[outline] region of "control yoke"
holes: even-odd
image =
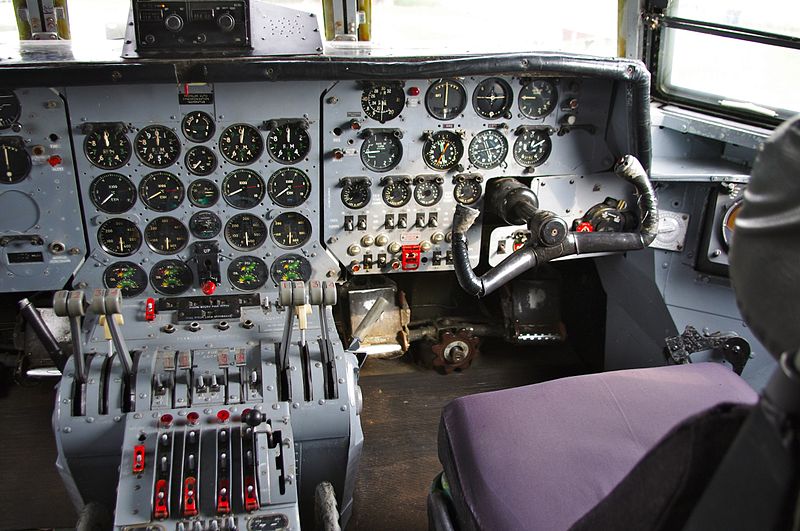
[[[631,155],[625,155],[613,168],[616,175],[634,185],[637,194],[641,220],[639,232],[570,232],[567,222],[553,213],[539,208],[538,199],[532,190],[513,178],[501,178],[495,193],[489,203],[489,207],[499,214],[507,223],[514,225],[527,224],[531,236],[527,243],[496,266],[479,277],[470,267],[467,233],[479,215],[479,210],[461,205],[456,207],[453,223],[452,250],[456,275],[462,288],[469,293],[478,297],[484,297],[526,271],[559,257],[602,252],[620,252],[643,249],[650,245],[657,235],[658,223],[657,201],[652,184],[638,159]]]

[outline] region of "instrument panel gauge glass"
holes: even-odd
[[[502,79],[498,78],[489,78],[480,82],[477,86],[473,94],[473,106],[477,114],[483,117],[491,120],[503,117],[510,117],[509,111],[513,103],[513,93],[512,89],[508,83]]]
[[[212,150],[204,146],[195,146],[187,151],[184,161],[187,170],[192,173],[199,176],[207,176],[214,172],[218,164],[216,156]]]
[[[174,254],[179,252],[185,248],[189,239],[189,234],[187,228],[177,219],[172,217],[164,216],[155,219],[148,223],[145,229],[145,240],[149,248],[155,252],[161,254]]]
[[[370,201],[372,196],[371,191],[371,184],[368,180],[359,179],[357,180],[345,180],[343,188],[341,192],[341,201],[348,209],[358,210],[364,208]]]
[[[241,165],[247,165],[253,162],[259,158],[263,152],[264,146],[263,139],[258,129],[251,125],[241,123],[230,126],[224,130],[219,139],[219,150],[226,159],[234,164]]]
[[[267,228],[264,222],[256,215],[244,213],[236,215],[229,220],[225,227],[225,238],[232,247],[240,251],[252,251],[259,247],[266,241],[267,233]]]
[[[181,123],[181,129],[186,138],[194,142],[199,143],[206,142],[212,138],[215,132],[215,126],[214,119],[208,114],[202,111],[192,111],[185,115]]]
[[[500,131],[493,129],[487,129],[476,134],[470,143],[468,149],[468,155],[470,163],[477,168],[486,169],[492,169],[501,165],[505,160],[509,150],[508,142],[505,137]]]
[[[21,113],[21,106],[19,101],[13,91],[5,89],[0,89],[0,129],[6,129],[18,121]]]
[[[430,86],[426,94],[425,103],[427,109],[430,115],[439,120],[451,120],[455,118],[465,109],[467,102],[467,97],[465,89],[459,82],[449,79],[444,79],[435,82]]]
[[[137,156],[144,165],[154,168],[165,168],[175,163],[179,158],[181,151],[181,146],[180,141],[174,131],[166,126],[158,125],[153,125],[144,128],[135,136],[135,148]]]
[[[110,125],[93,129],[86,137],[84,143],[84,152],[88,160],[94,165],[102,169],[113,170],[124,166],[130,159],[132,148],[123,126]]]
[[[301,247],[311,239],[312,228],[310,221],[304,216],[296,212],[284,212],[274,219],[270,227],[270,233],[275,243],[280,247],[289,249]]]
[[[90,199],[97,209],[103,212],[111,214],[120,214],[125,212],[132,208],[136,202],[137,194],[136,188],[132,181],[123,175],[116,173],[104,173],[93,180],[90,186]]]
[[[234,288],[244,291],[253,291],[263,286],[269,277],[267,266],[261,259],[254,256],[242,256],[233,260],[228,267],[228,280]]]
[[[165,295],[178,295],[183,293],[190,288],[194,280],[194,276],[190,268],[183,261],[171,259],[173,260],[163,260],[154,265],[150,272],[150,282],[156,291]]]
[[[110,255],[120,257],[129,256],[138,251],[141,246],[142,240],[142,234],[134,223],[124,218],[112,218],[102,223],[98,230],[98,240],[103,250]]]
[[[535,167],[545,162],[551,153],[552,146],[552,142],[549,135],[543,130],[532,129],[526,131],[519,135],[514,144],[513,151],[514,157],[518,164],[525,167]]]
[[[416,185],[414,189],[414,198],[419,205],[427,207],[436,205],[441,199],[443,194],[441,185],[439,185],[435,180],[423,180]]]
[[[377,172],[386,172],[396,167],[402,159],[403,151],[402,143],[397,135],[391,132],[383,131],[378,131],[366,138],[362,144],[360,152],[362,163],[370,170]]]
[[[404,206],[410,201],[412,194],[410,184],[404,180],[392,180],[387,182],[382,191],[382,198],[385,204],[391,207],[396,208]]]
[[[519,94],[518,101],[520,110],[523,115],[529,118],[543,118],[552,112],[556,105],[558,96],[556,86],[548,80],[533,80],[524,85]]]
[[[454,132],[450,131],[438,131],[432,135],[425,142],[423,146],[423,158],[426,163],[431,169],[445,171],[451,169],[457,166],[463,155],[464,148],[460,136]]]
[[[739,215],[743,205],[743,200],[739,199],[730,206],[724,215],[721,230],[722,228],[722,236],[723,242],[728,249],[730,246],[734,237],[735,227],[735,223],[738,216]]]
[[[202,211],[194,214],[189,221],[189,229],[192,235],[200,239],[209,239],[214,238],[219,234],[222,229],[222,223],[219,217],[214,213],[210,211]]]
[[[267,146],[270,156],[277,161],[286,164],[294,164],[305,158],[310,153],[310,138],[305,126],[299,122],[287,122],[272,129],[268,135]]]
[[[309,261],[303,256],[296,254],[287,254],[277,258],[273,263],[271,267],[271,276],[274,282],[278,284],[283,281],[302,281],[307,282],[311,279],[312,271],[312,267]]]
[[[263,199],[265,195],[265,184],[261,176],[257,173],[248,169],[240,169],[232,172],[223,179],[222,186],[222,195],[225,201],[231,206],[237,209],[249,209],[258,205]]]
[[[210,207],[214,205],[219,201],[220,193],[215,183],[207,179],[199,179],[192,182],[188,189],[188,197],[191,204],[197,207],[204,208]]]
[[[185,191],[183,184],[177,176],[168,172],[160,171],[147,174],[140,183],[139,192],[142,202],[150,209],[157,212],[167,212],[176,209],[183,202]]]
[[[463,205],[468,206],[477,202],[480,198],[482,194],[482,188],[480,183],[473,179],[468,179],[457,182],[454,188],[454,197],[457,202]]]
[[[362,108],[367,116],[381,123],[384,123],[397,117],[402,111],[405,105],[405,95],[403,87],[399,84],[395,83],[371,85],[363,91],[361,99]]]
[[[31,159],[21,140],[11,139],[0,139],[0,181],[4,184],[15,184],[20,182],[28,176],[32,167]]]
[[[145,291],[148,279],[145,271],[139,266],[132,262],[116,262],[105,269],[103,276],[103,281],[106,288],[111,289],[120,289],[123,297],[133,297],[138,295]]]
[[[272,174],[269,179],[267,185],[267,189],[270,199],[277,205],[287,208],[297,207],[307,200],[311,192],[311,182],[307,175],[302,171],[296,168],[282,168]]]

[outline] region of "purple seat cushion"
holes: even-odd
[[[723,366],[712,362],[676,366],[619,371],[567,378],[529,386],[459,398],[444,408],[440,430],[439,456],[450,484],[457,515],[462,529],[505,530],[566,530],[608,494],[658,441],[686,418],[722,403],[754,404],[759,397],[740,377]]]

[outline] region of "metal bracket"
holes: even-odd
[[[751,350],[748,341],[734,332],[722,332],[718,331],[710,334],[702,334],[691,326],[687,326],[680,336],[669,337],[665,339],[667,354],[672,361],[677,364],[691,363],[691,354],[707,350],[719,351],[723,356],[733,367],[734,373],[741,375],[750,356]]]

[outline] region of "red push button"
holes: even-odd
[[[53,155],[48,158],[48,162],[51,166],[52,167],[56,167],[62,164],[62,157],[58,155]]]
[[[202,284],[202,291],[205,295],[209,296],[214,294],[217,288],[217,284],[213,281],[210,280],[206,281]]]
[[[594,228],[590,222],[582,222],[576,226],[576,232],[594,232]]]

